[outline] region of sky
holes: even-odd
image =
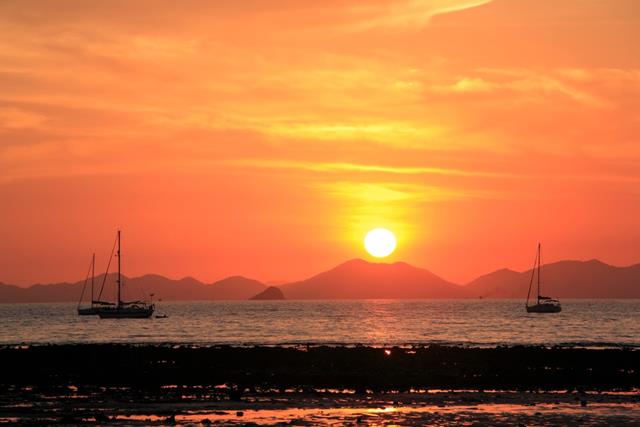
[[[293,0],[183,1],[143,0],[3,0],[0,9],[0,282],[22,285],[83,279],[93,251],[97,254],[98,271],[105,267],[117,228],[123,230],[123,273],[132,276],[155,272],[174,278],[190,276],[209,282],[236,274],[271,282],[302,279],[352,258],[372,259],[363,249],[364,234],[374,227],[387,227],[397,235],[398,248],[385,262],[407,261],[460,284],[498,268],[530,269],[538,241],[543,243],[542,262],[596,258],[619,266],[640,262],[640,87],[640,3],[636,0],[370,0],[327,0],[322,2]]]

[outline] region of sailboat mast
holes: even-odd
[[[117,305],[120,306],[122,301],[121,300],[121,232],[119,229],[117,234],[118,246],[117,254],[118,262],[118,271],[117,282],[118,286],[117,289]]]
[[[536,253],[536,256],[534,260],[534,265],[532,269],[532,273],[531,275],[530,282],[527,295],[526,306],[530,305],[529,304],[530,295],[534,281],[538,259],[539,253]]]
[[[93,307],[94,299],[94,287],[95,267],[95,253],[93,253],[92,261],[91,286],[91,304]]]
[[[541,271],[540,267],[541,263],[541,245],[539,242],[538,247],[538,273],[537,278],[538,298],[538,304],[540,300],[540,275]]]

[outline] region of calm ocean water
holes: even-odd
[[[75,304],[0,304],[0,344],[37,343],[92,343],[96,342],[220,344],[248,345],[255,344],[350,344],[397,345],[434,343],[475,345],[528,344],[600,346],[640,346],[640,300],[563,300],[563,311],[558,314],[526,314],[522,300],[417,300],[407,301],[385,300],[365,300],[359,301],[161,302],[157,311],[170,317],[163,319],[111,320],[90,316],[76,316]]]

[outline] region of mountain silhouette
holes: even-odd
[[[258,294],[250,298],[250,300],[284,300],[285,298],[283,292],[279,288],[274,286],[271,286],[266,289]]]
[[[640,298],[640,264],[624,267],[612,266],[595,259],[588,261],[563,261],[542,265],[541,270],[541,291],[543,295],[561,298]],[[503,269],[480,277],[469,283],[465,287],[471,294],[477,297],[498,298],[526,298],[532,271],[517,272],[507,269]]]
[[[404,262],[399,262],[391,264],[383,263],[371,263],[361,259],[354,259],[341,264],[334,268],[305,280],[279,286],[287,299],[408,299],[431,298],[463,298],[468,296],[465,289],[455,284],[448,282],[426,270],[414,267]]]
[[[151,294],[155,294],[155,299],[172,300],[240,300],[276,298],[276,289],[287,299],[408,299],[431,298],[526,298],[531,271],[517,272],[506,268],[481,276],[464,286],[451,283],[424,269],[415,267],[403,262],[391,263],[373,263],[360,259],[353,259],[305,280],[280,285],[273,289],[258,281],[239,276],[233,276],[208,285],[190,277],[174,280],[158,275],[150,274],[134,278],[123,277],[124,299],[135,300]],[[640,264],[624,267],[612,266],[597,260],[584,261],[563,261],[543,265],[541,275],[541,290],[544,295],[560,298],[640,298]],[[82,289],[83,281],[74,283],[40,284],[25,288],[0,283],[0,303],[35,302],[74,302],[78,300]],[[107,275],[102,300],[115,300],[115,273]],[[95,280],[96,298],[105,275],[99,275]],[[90,289],[86,289],[83,301],[89,301]]]
[[[154,299],[171,300],[245,300],[264,290],[266,286],[258,281],[238,276],[230,277],[211,284],[206,284],[189,277],[178,280],[173,280],[159,275],[150,274],[130,279],[123,275],[123,299],[130,300],[142,299],[154,293]],[[61,283],[46,285],[37,284],[27,288],[22,288],[10,285],[0,284],[0,302],[73,302],[79,300],[84,281],[73,283]],[[102,300],[115,301],[115,286],[116,274],[112,273],[106,277]],[[95,277],[95,298],[97,298],[105,274]],[[90,286],[88,285],[84,295],[83,301],[90,302]]]

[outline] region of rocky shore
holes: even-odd
[[[257,347],[86,344],[82,345],[8,346],[0,348],[0,423],[114,424],[119,425],[218,423],[229,424],[277,424],[284,421],[307,425],[351,423],[358,424],[394,422],[404,425],[494,421],[504,418],[505,424],[556,424],[565,422],[634,424],[640,420],[640,352],[629,349],[598,349],[523,347],[472,348],[434,346],[401,348],[297,346],[293,347]]]

